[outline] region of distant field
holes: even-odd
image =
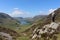
[[[18,30],[15,31],[19,32],[22,32],[31,27],[30,26],[29,24],[27,25],[21,25]]]
[[[16,39],[19,40],[29,40],[29,35],[28,37],[23,35],[23,34],[20,33],[24,31],[29,28],[30,28],[30,25],[21,25],[21,27],[17,30],[16,31],[22,36]]]

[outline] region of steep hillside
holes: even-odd
[[[8,37],[15,40],[16,38],[20,36],[19,33],[18,33],[15,31],[17,27],[20,27],[20,23],[16,20],[7,14],[4,13],[0,13],[0,39],[2,40],[6,40],[6,37]],[[3,34],[3,38],[2,36]],[[5,36],[4,37],[4,35],[5,35]]]
[[[38,18],[39,20],[44,18],[48,16],[46,15],[36,15],[38,16],[34,16],[33,19],[34,20],[36,21]]]
[[[51,22],[51,15],[50,13],[47,17],[41,20],[39,20],[33,24],[32,24],[30,28],[25,31],[24,32],[24,33],[31,34],[33,30],[37,27],[42,28],[44,25],[52,23]],[[55,21],[58,22],[60,22],[60,8],[59,8],[53,12],[57,15],[56,16]]]
[[[20,24],[22,22],[19,20],[23,20],[23,17],[12,17],[15,19],[19,21]]]
[[[15,28],[20,26],[19,22],[11,17],[7,14],[3,13],[0,13],[0,26],[2,27],[6,27],[11,29],[15,29]]]

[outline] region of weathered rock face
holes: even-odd
[[[59,30],[56,29],[60,26],[60,23],[52,22],[50,24],[44,25],[41,29],[35,28],[35,30],[33,32],[32,39],[39,38],[41,38],[45,37],[46,39],[47,40],[46,36],[47,38],[48,36],[48,40],[50,36],[52,39],[54,35],[55,36],[58,37],[55,35],[60,33]],[[51,35],[52,35],[52,36],[51,37]]]
[[[49,24],[52,22],[51,17],[52,17],[52,13],[50,14],[46,17],[46,18],[42,20],[42,23],[35,23],[30,26],[32,27],[28,29],[24,32],[26,33],[30,33],[37,27],[42,28],[44,25]],[[60,8],[58,8],[58,9],[53,12],[56,14],[55,22],[60,22]],[[39,19],[38,21],[40,22]],[[60,26],[59,29],[60,31]]]
[[[56,22],[60,22],[60,8],[58,8],[58,9],[54,11],[54,12],[56,16],[55,20]],[[49,16],[48,14],[48,17],[51,21],[52,14],[52,12]],[[47,20],[48,20],[48,19],[47,18]]]
[[[5,37],[5,39],[3,40],[13,40],[12,37],[13,36],[9,36],[11,35],[3,32],[0,32],[0,36]]]

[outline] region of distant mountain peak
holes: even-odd
[[[0,12],[0,26],[11,28],[14,27],[14,28],[17,27],[17,26],[19,22],[7,14],[5,13]]]
[[[8,14],[1,12],[0,13],[0,18],[13,18],[8,15]]]

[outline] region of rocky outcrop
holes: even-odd
[[[51,24],[44,25],[41,29],[37,28],[33,31],[33,34],[32,39],[37,38],[41,38],[39,39],[43,38],[47,38],[44,40],[47,40],[54,37],[54,36],[57,37],[57,35],[55,35],[60,33],[58,29],[60,27],[60,23],[51,22]],[[54,38],[54,40],[58,40],[56,39]]]
[[[8,34],[11,35],[9,37],[11,36],[13,39],[15,39],[20,36],[16,31],[4,27],[0,27],[0,34],[2,34],[2,31],[4,34]],[[4,35],[5,36],[5,35]],[[7,35],[6,35],[7,36]]]
[[[0,36],[5,37],[5,40],[13,40],[12,37],[13,36],[9,36],[11,35],[3,32],[0,32]]]

